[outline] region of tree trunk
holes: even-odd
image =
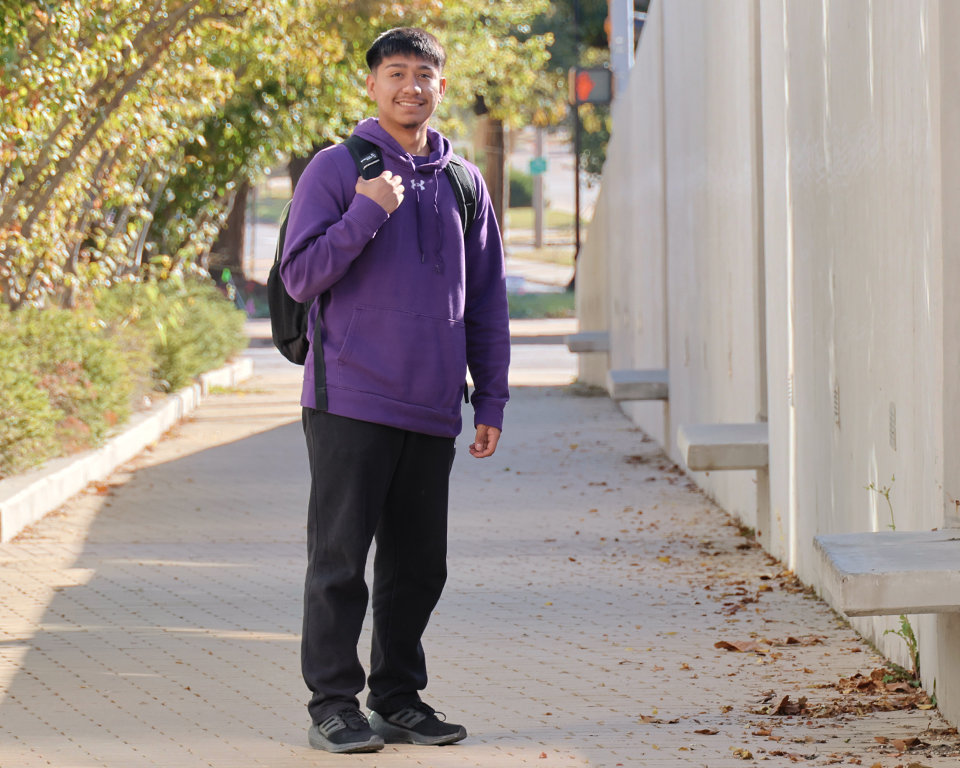
[[[245,279],[243,267],[247,200],[251,185],[245,180],[238,185],[232,206],[225,225],[220,231],[216,240],[211,249],[211,266],[228,268],[234,276],[236,284],[243,285]]]
[[[505,188],[506,184],[505,175],[505,163],[506,157],[504,127],[502,121],[487,117],[485,121],[483,147],[485,152],[484,177],[496,218],[502,232],[505,225]]]
[[[299,181],[308,164],[319,151],[331,145],[329,142],[322,144],[315,144],[312,149],[307,155],[299,156],[295,155],[290,157],[289,166],[289,173],[291,181],[291,194],[294,192]]]

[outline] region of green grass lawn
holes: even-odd
[[[509,208],[507,216],[509,227],[520,229],[534,229],[534,212],[532,207]],[[566,229],[574,227],[574,217],[572,213],[550,210],[546,210],[545,227],[549,229]]]
[[[574,265],[574,250],[573,246],[553,246],[536,249],[530,249],[508,248],[509,256],[511,258],[570,266]]]
[[[510,318],[517,319],[566,318],[575,316],[575,296],[573,291],[558,293],[544,293],[508,294],[509,314]]]

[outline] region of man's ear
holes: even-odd
[[[445,77],[441,76],[439,82],[439,95],[442,100],[445,93],[447,82]]]
[[[366,87],[368,95],[372,100],[376,101],[375,90],[375,78],[372,73],[367,75],[366,80]]]

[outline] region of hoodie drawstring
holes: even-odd
[[[400,164],[406,172],[408,168],[412,174],[416,210],[415,215],[418,244],[421,256],[421,263],[425,263],[425,246],[423,232],[422,214],[420,210],[421,198],[420,192],[425,189],[426,174],[432,171],[434,186],[435,184],[433,205],[436,224],[437,240],[435,252],[436,263],[435,268],[438,274],[443,274],[444,264],[441,251],[443,241],[444,225],[439,209],[439,191],[441,172],[452,155],[452,148],[449,142],[432,129],[428,129],[428,141],[430,149],[430,161],[419,166],[411,154],[398,144],[396,140],[381,127],[377,118],[366,118],[355,130],[355,134],[378,145],[381,149],[385,160],[389,159]],[[421,173],[424,180],[417,180]]]
[[[438,274],[442,274],[443,268],[443,262],[441,252],[443,237],[443,228],[442,219],[439,209],[439,172],[435,167],[434,172],[434,208],[435,220],[437,224],[436,267]]]
[[[434,194],[433,206],[434,210],[434,218],[437,229],[437,242],[435,250],[436,270],[438,274],[442,274],[443,266],[441,251],[443,235],[443,226],[439,208],[439,170],[434,168],[433,172]],[[414,163],[414,180],[412,184],[416,194],[416,209],[415,213],[419,248],[421,255],[421,263],[425,263],[425,250],[422,229],[422,222],[420,208],[420,193],[422,181],[419,186],[416,179],[417,169]]]

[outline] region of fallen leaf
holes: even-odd
[[[915,689],[909,683],[901,682],[890,683],[885,686],[887,691],[905,693],[913,693]]]
[[[732,746],[731,750],[733,754],[743,760],[748,760],[753,759],[752,753],[748,750],[744,748],[733,748]]]
[[[659,666],[655,665],[653,668],[654,673],[655,672],[664,670],[664,667]]]
[[[719,732],[719,730],[714,728],[705,728],[703,729],[699,729],[694,732],[702,735],[717,735]]]
[[[771,702],[766,706],[762,706],[755,710],[751,711],[756,714],[790,716],[803,714],[806,712],[807,698],[802,696],[795,702],[791,701],[789,695],[784,695],[780,697],[773,697],[764,700],[764,703]]]
[[[670,557],[668,556],[658,556],[657,560],[664,563],[669,563],[670,561]]]
[[[875,736],[874,738],[877,743],[882,744],[886,744],[888,743],[888,739],[887,737],[879,736]]]
[[[641,714],[639,722],[646,724],[677,724],[680,719],[679,717],[671,720],[666,721],[656,718],[652,715],[647,716]],[[657,714],[657,710],[654,710],[653,715]]]
[[[547,754],[545,752],[541,752],[541,753],[539,756],[540,759],[545,759],[547,758]]]
[[[733,642],[722,640],[715,643],[714,647],[719,649],[737,652],[748,653],[748,652],[765,653],[769,652],[769,647],[752,640],[744,641],[735,641]]]
[[[823,636],[815,635],[810,635],[799,638],[792,636],[788,636],[784,641],[766,641],[773,645],[796,645],[807,646],[819,644],[822,644],[825,639]]]
[[[768,729],[760,729],[751,733],[756,736],[770,736],[772,733],[772,731]]]

